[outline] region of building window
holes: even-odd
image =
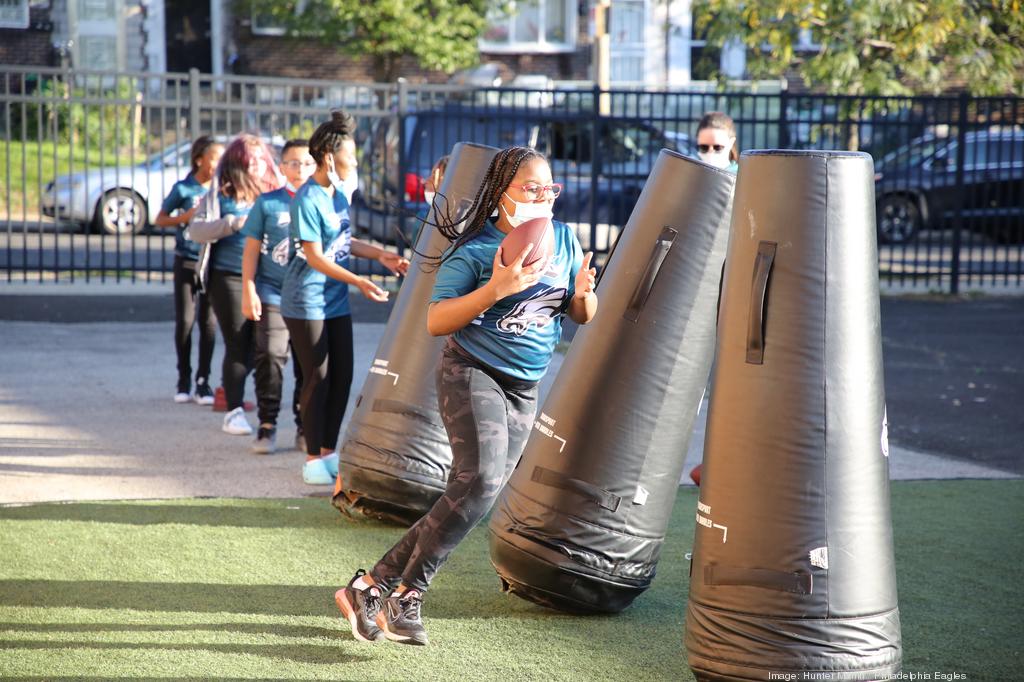
[[[479,43],[480,51],[490,53],[549,53],[574,51],[576,42],[576,12],[577,0],[514,0],[508,4],[508,13],[492,10],[488,15],[488,25]]]
[[[253,34],[257,35],[282,36],[286,34],[286,29],[283,25],[276,23],[272,16],[258,13],[254,10],[251,19],[251,29]]]
[[[79,35],[79,67],[92,70],[106,70],[110,71],[118,69],[118,49],[117,38],[112,36]]]
[[[690,60],[691,80],[702,81],[711,80],[715,72],[720,68],[721,60],[721,49],[713,46],[708,46],[706,38],[706,28],[699,30],[696,21],[698,17],[694,16],[692,24],[693,32],[690,42]]]
[[[614,83],[640,83],[645,81],[645,58],[647,51],[645,32],[647,25],[646,4],[645,0],[617,0],[612,4],[609,22],[609,31],[612,54],[610,80]]]
[[[0,0],[0,28],[7,28],[26,29],[29,25],[29,4],[28,0]]]

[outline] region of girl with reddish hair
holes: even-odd
[[[241,134],[227,146],[209,189],[190,224],[188,237],[204,245],[199,262],[200,280],[208,293],[225,342],[222,378],[228,410],[221,430],[232,435],[251,435],[252,429],[244,414],[244,393],[245,379],[251,367],[253,340],[253,323],[242,314],[242,263],[246,236],[240,233],[252,206],[260,194],[276,189],[284,183],[268,146],[255,135]]]

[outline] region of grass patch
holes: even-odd
[[[692,543],[696,490],[681,489],[654,586],[622,615],[580,618],[559,614],[499,593],[497,579],[487,560],[487,528],[475,529],[440,573],[423,609],[433,644],[425,648],[359,644],[334,610],[333,592],[356,568],[368,565],[400,536],[401,529],[342,517],[323,499],[275,500],[191,500],[31,505],[0,510],[0,676],[232,678],[371,680],[691,680],[682,643],[688,565],[684,556]],[[1023,481],[895,482],[892,487],[905,672],[960,672],[973,681],[1018,679],[1022,661],[1021,594]]]

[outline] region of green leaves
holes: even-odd
[[[369,3],[355,0],[241,0],[242,6],[258,15],[273,18],[274,23],[286,27],[286,35],[297,40],[315,40],[352,57],[366,56],[373,59],[379,80],[392,80],[396,77],[398,60],[404,57],[413,57],[422,68],[448,73],[475,64],[478,59],[477,41],[486,26],[485,15],[490,4],[489,0],[379,0]]]
[[[1019,94],[1024,92],[1024,17],[1020,0],[942,0],[917,1],[897,0],[762,0],[754,4],[745,0],[695,0],[692,6],[698,31],[705,28],[709,45],[721,46],[731,38],[739,38],[748,48],[748,70],[754,78],[778,78],[794,69],[808,85],[824,87],[830,94],[902,95],[936,93],[953,83],[963,83],[975,95]],[[800,44],[801,30],[810,28],[818,50]]]

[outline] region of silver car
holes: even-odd
[[[191,142],[186,141],[166,148],[139,165],[95,168],[58,177],[47,185],[41,200],[42,214],[63,221],[91,225],[95,230],[108,234],[128,234],[139,233],[154,222],[160,210],[163,200],[177,181],[186,177],[191,168]],[[280,136],[262,137],[279,159],[284,140]],[[228,143],[228,138],[219,135],[214,138],[222,144]]]
[[[43,214],[64,221],[91,224],[99,231],[109,234],[124,234],[139,233],[155,220],[164,198],[176,182],[186,176],[190,169],[190,153],[191,143],[186,141],[165,149],[139,165],[95,168],[58,177],[47,185],[41,200]]]

